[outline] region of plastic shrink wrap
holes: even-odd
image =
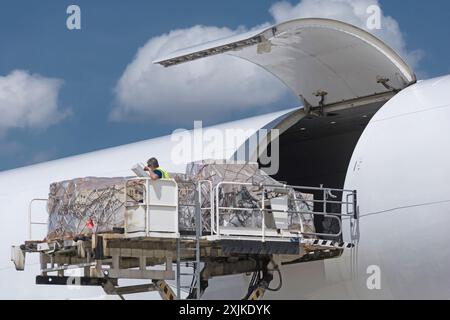
[[[180,230],[194,230],[195,212],[193,206],[183,206],[184,203],[189,204],[194,203],[194,194],[191,182],[183,183],[183,181],[201,182],[201,206],[203,230],[210,233],[211,227],[211,186],[213,191],[219,183],[227,182],[252,184],[252,186],[233,184],[222,184],[219,192],[219,206],[230,208],[245,208],[245,210],[220,210],[220,225],[227,227],[261,228],[262,218],[260,210],[262,189],[258,185],[269,185],[273,187],[267,187],[265,198],[270,199],[282,197],[287,197],[288,209],[288,228],[293,229],[300,229],[300,220],[303,224],[305,232],[314,232],[314,222],[311,214],[305,212],[312,212],[313,202],[313,195],[300,193],[291,188],[283,189],[283,184],[273,179],[260,169],[257,163],[236,163],[210,160],[191,163],[187,165],[186,174],[172,176],[179,183],[180,195]],[[266,217],[266,227],[271,228],[276,228],[275,222],[269,213]],[[213,197],[217,198],[214,190]]]
[[[128,197],[139,201],[139,196],[142,200],[143,188],[142,183],[135,181],[127,182],[129,178],[104,178],[88,177],[65,181],[51,184],[47,206],[47,210],[49,215],[48,232],[47,238],[51,239],[70,238],[81,235],[88,235],[94,233],[107,233],[114,232],[116,228],[123,228],[124,224],[125,208],[125,185],[127,184],[127,189]]]
[[[287,199],[289,213],[287,218],[289,229],[300,229],[300,220],[303,224],[305,232],[314,232],[314,224],[311,214],[306,213],[312,208],[312,195],[300,193],[292,189],[282,189],[283,185],[272,178],[259,169],[257,163],[249,163],[241,164],[218,161],[203,161],[188,164],[184,174],[172,173],[171,177],[179,184],[179,230],[187,232],[195,230],[195,195],[194,190],[200,181],[200,195],[203,232],[211,232],[211,197],[216,195],[211,191],[222,182],[248,183],[252,185],[224,184],[219,188],[219,206],[238,208],[234,210],[221,210],[219,225],[229,227],[261,228],[262,218],[260,209],[261,201],[261,184],[272,185],[266,189],[265,199],[269,201],[275,198]],[[126,202],[131,201],[135,203],[142,201],[144,194],[144,187],[143,180],[138,180],[134,177],[104,178],[89,177],[55,183],[51,184],[47,207],[49,216],[48,233],[48,239],[54,239],[71,238],[82,235],[89,235],[93,233],[112,233],[124,228],[124,219],[126,212]],[[270,214],[266,214],[266,227],[276,229],[276,225]],[[247,210],[238,210],[243,207]]]

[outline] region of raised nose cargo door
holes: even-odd
[[[396,52],[379,39],[364,30],[342,22],[325,19],[299,19],[286,22],[273,26],[175,52],[154,62],[167,67],[210,56],[224,53],[242,58],[258,65],[275,75],[291,89],[307,108],[321,107],[379,97],[384,95],[390,97],[399,91],[416,82],[416,77],[413,71]]]

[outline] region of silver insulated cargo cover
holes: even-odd
[[[273,186],[267,189],[266,199],[286,196],[290,212],[310,212],[313,208],[313,202],[307,202],[313,200],[313,195],[300,193],[290,189],[281,193],[277,192],[277,186],[282,188],[283,184],[273,179],[260,169],[258,163],[236,163],[210,160],[191,163],[187,165],[186,174],[173,176],[179,184],[180,192],[180,203],[194,203],[195,195],[189,184],[182,184],[186,179],[198,183],[202,180],[200,202],[202,215],[203,229],[207,232],[211,232],[211,186],[207,181],[211,182],[213,191],[219,184],[226,182],[235,184],[224,184],[220,186],[218,194],[214,191],[212,195],[214,200],[218,199],[218,207],[236,208],[235,210],[220,210],[220,226],[235,228],[261,228],[262,218],[260,210],[261,202],[261,190],[260,185],[268,185]],[[312,214],[288,213],[288,223],[290,229],[300,229],[300,218],[303,223],[306,232],[314,232],[314,226]],[[194,207],[180,205],[180,230],[194,230]],[[271,215],[266,215],[266,227],[276,229],[275,219],[271,219]],[[244,183],[252,185],[242,185],[238,183]]]

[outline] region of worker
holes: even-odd
[[[159,164],[157,159],[156,158],[152,158],[147,161],[147,167],[144,168],[144,170],[149,172],[149,175],[152,180],[166,179],[170,179],[170,177],[168,173],[163,169],[159,167]]]

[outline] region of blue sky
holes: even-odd
[[[153,47],[151,42],[138,60],[136,53],[153,38],[177,29],[188,29],[187,35],[196,35],[195,30],[189,29],[196,25],[216,27],[207,31],[212,35],[234,32],[239,28],[249,28],[266,23],[273,23],[275,18],[269,9],[278,1],[240,1],[236,0],[218,1],[195,0],[189,1],[168,1],[42,0],[38,1],[1,0],[0,7],[0,76],[9,81],[15,78],[10,74],[16,70],[23,70],[26,79],[55,79],[44,83],[50,86],[49,92],[57,92],[57,100],[44,102],[57,109],[59,116],[47,121],[40,119],[40,123],[29,121],[22,125],[4,124],[4,129],[0,131],[0,170],[6,170],[34,163],[68,156],[147,139],[167,134],[178,128],[191,128],[193,120],[203,120],[208,125],[296,106],[297,102],[291,95],[279,90],[267,93],[267,102],[258,107],[259,100],[245,101],[224,99],[223,106],[216,102],[213,108],[208,108],[209,100],[194,100],[183,109],[181,103],[191,87],[173,93],[174,98],[164,95],[153,101],[161,101],[160,107],[144,100],[149,98],[144,89],[136,93],[139,99],[134,96],[134,82],[124,75],[129,65],[139,68]],[[450,29],[448,18],[450,2],[443,0],[426,1],[379,1],[385,16],[390,16],[398,22],[407,52],[420,52],[421,58],[415,66],[420,77],[431,77],[450,73],[450,44],[447,40]],[[82,30],[70,31],[66,28],[66,9],[71,3],[81,6]],[[264,90],[273,80],[257,72],[256,89]],[[33,105],[36,99],[31,97],[19,106],[25,110],[34,110],[42,105]],[[160,79],[152,79],[142,84],[164,89],[164,83],[157,83]],[[9,106],[2,104],[0,83],[0,112]],[[222,94],[229,96],[229,91],[212,93],[218,97]],[[112,117],[113,110],[121,110],[120,116]],[[233,80],[226,90],[234,91]],[[300,2],[291,0],[292,7]],[[131,114],[123,115],[126,110],[132,110]],[[247,69],[248,74],[253,74],[254,69]],[[27,113],[17,116],[22,118],[27,117]],[[118,89],[120,79],[123,85]],[[200,114],[205,114],[205,118],[201,119]],[[217,80],[230,80],[226,77]],[[137,72],[130,69],[129,73]]]

